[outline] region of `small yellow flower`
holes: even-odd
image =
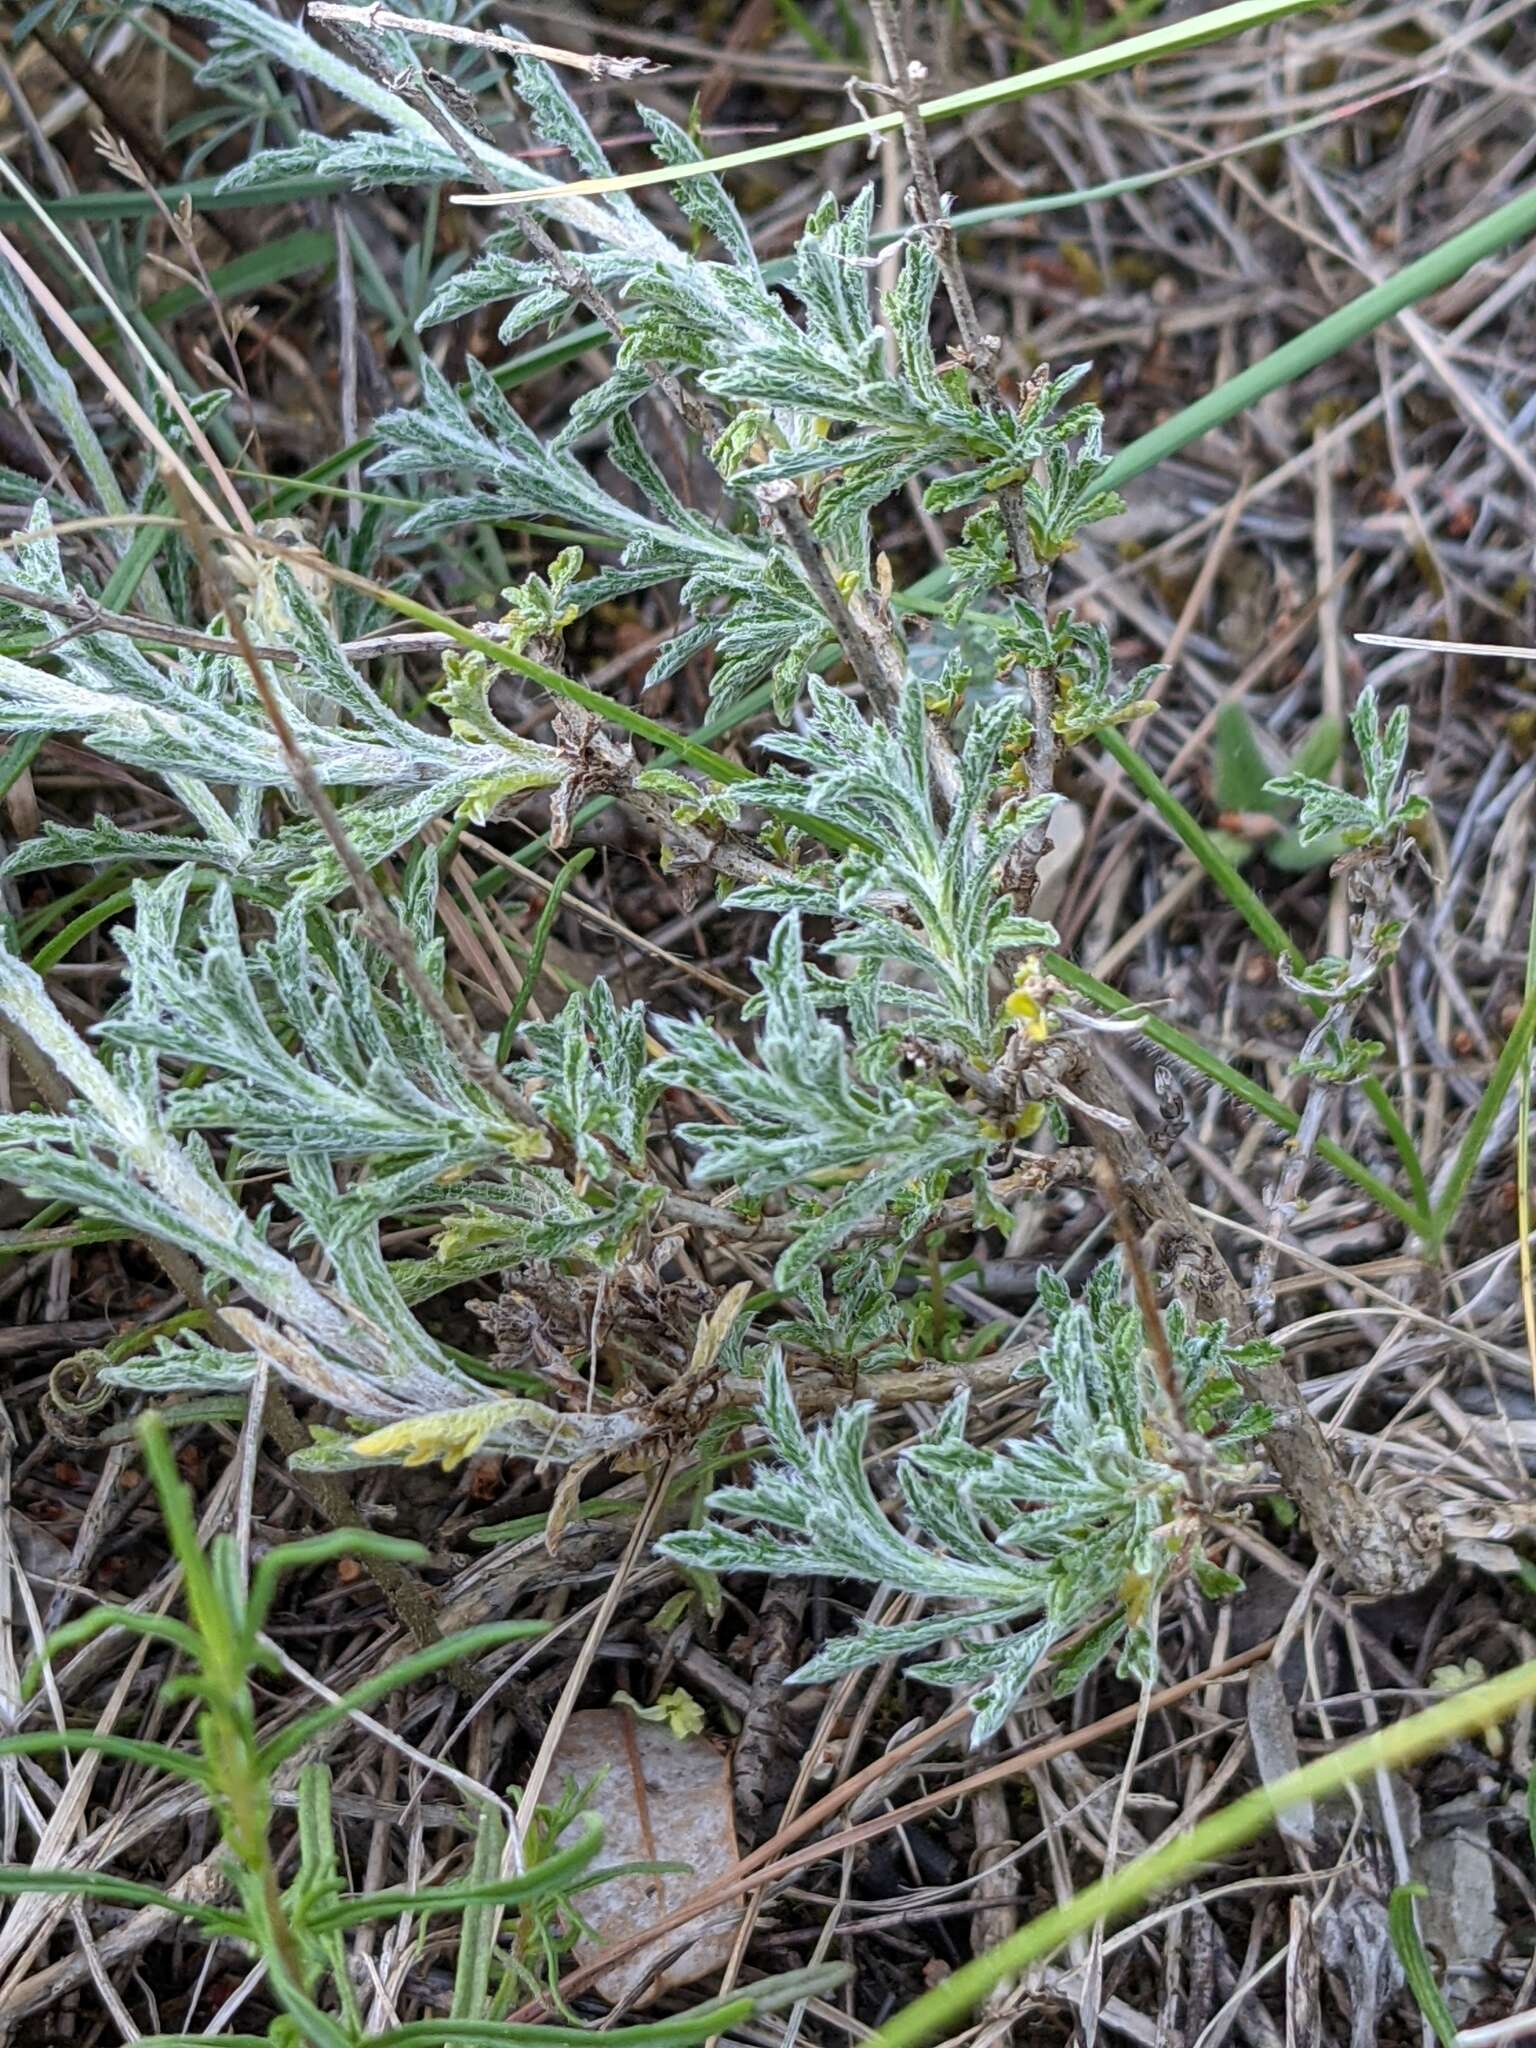
[[[1052,1022],[1048,1007],[1049,985],[1043,977],[1037,956],[1029,956],[1017,970],[1014,987],[1004,1002],[1005,1013],[1017,1023],[1023,1036],[1032,1043],[1043,1044],[1051,1036]]]

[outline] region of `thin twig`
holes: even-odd
[[[66,621],[69,630],[30,651],[33,658],[51,652],[72,638],[99,632],[115,633],[127,638],[227,656],[232,651],[229,639],[164,622],[108,609],[90,597],[59,598],[7,580],[0,580],[0,601]],[[261,659],[292,664],[297,659],[291,650],[261,646],[253,649]]]
[[[1374,1597],[1415,1590],[1428,1582],[1442,1559],[1443,1531],[1436,1515],[1414,1511],[1393,1497],[1364,1492],[1349,1475],[1282,1361],[1276,1356],[1239,1368],[1247,1392],[1271,1412],[1263,1441],[1287,1491],[1300,1508],[1316,1545],[1347,1584]],[[1137,1124],[1129,1097],[1097,1044],[1086,1038],[1055,1038],[1039,1049],[1035,1064],[1044,1077],[1065,1077],[1083,1102],[1115,1119],[1095,1124],[1095,1143],[1111,1163],[1136,1224],[1157,1236],[1159,1261],[1201,1320],[1224,1322],[1233,1338],[1243,1338],[1250,1326],[1245,1296],[1201,1217]]]
[[[614,57],[599,53],[585,54],[504,35],[406,15],[378,5],[358,6],[336,4],[336,0],[311,0],[306,11],[311,18],[358,29],[398,31],[465,46],[486,49],[510,57],[526,57],[578,71],[593,79],[624,80],[668,69],[646,56]]]
[[[927,128],[917,110],[923,100],[920,88],[928,76],[925,67],[908,56],[893,0],[870,0],[871,17],[889,80],[889,94],[897,102],[914,188],[908,203],[927,233],[955,318],[967,365],[988,390],[995,389],[994,364],[1000,345],[982,329],[958,251],[957,240],[947,218],[947,203],[941,192]]]
[[[871,0],[871,13],[889,79],[889,95],[897,101],[913,182],[908,205],[930,241],[958,330],[961,354],[980,402],[1001,409],[1005,403],[998,383],[998,343],[983,331],[960,259],[946,199],[940,188],[928,130],[919,112],[925,68],[910,58],[893,0]],[[1031,737],[1027,763],[1029,796],[1050,795],[1055,783],[1058,741],[1054,726],[1057,690],[1054,670],[1029,667],[1025,674],[1031,705]],[[999,491],[997,501],[1024,601],[1043,618],[1048,600],[1049,570],[1037,557],[1031,540],[1021,490],[1015,484]],[[1027,909],[1037,888],[1039,865],[1050,842],[1049,821],[1043,821],[1026,832],[1005,862],[1003,876],[1021,911]],[[1037,380],[1050,374],[1043,365],[1033,374]]]
[[[208,530],[175,476],[167,480],[178,501],[188,540],[211,591],[218,597],[236,648],[251,675],[253,686],[276,736],[300,796],[320,826],[347,875],[357,899],[368,934],[390,960],[408,988],[452,1048],[467,1075],[488,1094],[515,1124],[548,1135],[543,1124],[518,1091],[508,1082],[471,1027],[451,1007],[421,965],[409,935],[351,841],[311,762],[297,743],[283,705],[248,634],[242,610],[210,544]]]
[[[1097,1178],[1130,1274],[1146,1342],[1168,1410],[1182,1439],[1192,1438],[1185,1411],[1183,1392],[1154,1287],[1132,1219],[1129,1202],[1113,1161],[1103,1152],[1097,1160]]]
[[[1342,987],[1306,1039],[1298,1064],[1300,1071],[1323,1056],[1328,1047],[1347,1039],[1355,1018],[1379,973],[1378,939],[1400,850],[1393,848],[1370,848],[1346,861],[1347,887],[1356,907],[1350,922],[1350,953]],[[1263,1330],[1272,1322],[1275,1305],[1273,1284],[1280,1244],[1297,1216],[1301,1192],[1335,1087],[1314,1073],[1296,1130],[1287,1144],[1285,1162],[1277,1185],[1270,1191],[1266,1224],[1270,1235],[1260,1247],[1249,1291],[1256,1323]]]
[[[526,1778],[519,1798],[518,1849],[525,1850],[563,1736],[601,1644],[627,1586],[634,1566],[641,1558],[675,1472],[675,1461],[669,1460],[657,1470],[618,1567],[602,1597],[567,1679],[543,1740]]]
[[[782,479],[762,486],[753,494],[764,523],[783,535],[872,707],[888,722],[894,717],[904,679],[895,649],[883,647],[856,622],[824,558],[793,480]]]

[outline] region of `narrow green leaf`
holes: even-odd
[[[13,738],[0,759],[0,799],[7,795],[36,757],[43,744],[45,735],[41,733],[28,733]]]
[[[450,2044],[466,2044],[466,2048],[590,2048],[593,2029],[559,2025],[529,2025],[508,2021],[466,2020],[438,2020],[412,2023],[387,2030],[375,2037],[378,2048],[450,2048]],[[745,1994],[731,2002],[643,2025],[602,2030],[604,2042],[612,2041],[616,2048],[670,2048],[702,2040],[752,2016],[755,2003]]]
[[[1153,768],[1111,727],[1098,728],[1094,737],[1179,838],[1269,952],[1299,971],[1307,965],[1305,956],[1218,843],[1167,788]],[[1379,1079],[1368,1074],[1359,1085],[1401,1160],[1413,1196],[1413,1229],[1421,1228],[1430,1208],[1427,1182],[1418,1151]],[[1315,1016],[1321,1016],[1327,1006],[1318,998],[1302,997]]]
[[[455,1662],[467,1661],[507,1644],[544,1633],[544,1623],[509,1622],[486,1625],[460,1632],[406,1656],[335,1701],[301,1717],[266,1743],[258,1754],[261,1767],[269,1773],[302,1749],[314,1736],[352,1712],[364,1710],[390,1693]]]
[[[201,1648],[194,1632],[171,1617],[105,1605],[99,1606],[65,1624],[51,1634],[43,1646],[42,1659],[56,1665],[62,1657],[113,1628],[166,1642],[195,1663]],[[23,1698],[32,1698],[41,1682],[41,1666],[30,1662],[23,1680]]]
[[[1150,764],[1113,728],[1106,727],[1097,729],[1093,737],[1171,828],[1273,957],[1285,960],[1298,969],[1306,965],[1305,957],[1268,908],[1207,832],[1164,784]]]
[[[32,957],[30,964],[37,974],[46,975],[71,952],[79,941],[101,925],[131,909],[134,901],[132,889],[123,889],[83,911],[65,926]]]
[[[582,1837],[569,1848],[551,1855],[520,1876],[414,1890],[397,1888],[340,1900],[335,1904],[309,1916],[306,1924],[318,1933],[398,1918],[408,1913],[434,1914],[484,1906],[499,1907],[514,1905],[566,1891],[601,1848],[602,1825],[595,1815],[589,1815]]]
[[[465,1905],[460,1922],[450,2017],[459,2021],[486,2017],[499,1907],[477,1902]],[[501,1868],[507,1837],[506,1828],[495,1808],[486,1807],[479,1816],[469,1880],[469,1889],[494,1881]]]
[[[323,229],[302,229],[246,250],[232,260],[209,271],[208,282],[217,301],[226,301],[259,291],[335,262],[335,235]],[[188,283],[161,294],[141,308],[143,320],[158,328],[207,305],[208,294],[201,285]],[[110,323],[98,305],[73,308],[76,320],[86,328]]]
[[[261,2036],[220,2032],[217,2036],[205,2034],[156,2034],[139,2037],[138,2048],[272,2048],[272,2038],[268,2033]]]
[[[512,1042],[525,1014],[538,980],[548,943],[563,895],[579,873],[595,858],[596,848],[587,846],[563,865],[547,896],[534,927],[521,983],[499,1033],[497,1049],[498,1062],[504,1064],[510,1054]]]
[[[1435,1203],[1426,1237],[1433,1249],[1441,1248],[1450,1230],[1481,1159],[1482,1152],[1505,1097],[1517,1079],[1536,1034],[1536,991],[1526,998],[1456,1152],[1452,1168]]]
[[[185,1754],[165,1745],[84,1729],[38,1731],[0,1739],[0,1756],[33,1756],[94,1754],[182,1777],[209,1789],[211,1781],[205,1766]]]
[[[272,207],[349,189],[346,182],[315,173],[270,179],[262,184],[221,193],[222,176],[187,180],[157,188],[155,196],[140,190],[102,190],[71,194],[44,202],[46,212],[55,220],[94,223],[146,217],[157,212],[156,199],[175,210],[186,199],[197,211]],[[0,200],[0,224],[28,219],[31,211],[18,200]]]
[[[1212,794],[1221,811],[1270,812],[1275,801],[1266,794],[1265,786],[1271,771],[1260,749],[1251,719],[1242,705],[1234,702],[1219,707],[1213,731]]]
[[[1419,1882],[1395,1886],[1389,1898],[1388,1913],[1390,1937],[1410,1990],[1426,2023],[1433,2031],[1442,2048],[1456,2048],[1458,2029],[1441,1993],[1418,1930],[1413,1902],[1428,1895],[1428,1888]]]
[[[412,1540],[393,1538],[364,1528],[341,1528],[279,1545],[261,1557],[252,1573],[248,1603],[248,1625],[253,1631],[261,1628],[280,1580],[289,1572],[308,1569],[348,1557],[419,1566],[428,1562],[431,1554],[427,1547]]]
[[[161,1910],[196,1923],[206,1934],[248,1939],[250,1930],[242,1915],[181,1898],[155,1887],[93,1872],[0,1866],[0,1896],[41,1894],[89,1899],[105,1904]]]

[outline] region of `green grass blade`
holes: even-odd
[[[115,1628],[168,1644],[195,1664],[201,1647],[193,1631],[173,1617],[106,1605],[97,1607],[63,1625],[48,1637],[41,1653],[50,1665],[56,1665],[61,1657]],[[41,1664],[30,1662],[23,1680],[23,1698],[32,1698],[41,1682]]]
[[[597,2031],[600,2039],[619,2048],[664,2048],[726,2033],[731,2026],[754,2015],[827,1994],[846,1982],[851,1972],[846,1964],[819,1964],[763,1979],[733,1995],[716,1999],[666,2020]],[[594,2028],[456,2019],[411,2022],[375,2036],[380,2048],[446,2048],[446,2044],[466,2044],[466,2048],[586,2048],[594,2036]]]
[[[586,847],[562,866],[547,896],[532,933],[527,961],[521,983],[498,1038],[497,1057],[499,1063],[505,1063],[510,1053],[512,1042],[533,995],[560,903],[568,887],[595,856],[596,848]]]
[[[133,538],[102,590],[102,608],[109,611],[124,609],[130,604],[144,579],[150,574],[155,560],[173,529],[172,522],[147,524],[134,533]],[[145,503],[152,511],[164,505],[163,497],[152,493]]]
[[[1516,1155],[1516,1217],[1518,1232],[1521,1305],[1527,1347],[1533,1378],[1536,1382],[1536,1266],[1532,1252],[1531,1139],[1532,1065],[1529,1053],[1520,1063],[1518,1082]],[[1523,999],[1528,1004],[1536,995],[1536,898],[1533,901],[1527,936]]]
[[[0,759],[0,799],[7,795],[35,758],[43,743],[45,735],[37,732],[20,735],[13,739]]]
[[[489,2009],[491,1974],[500,1909],[486,1904],[472,1903],[463,1910],[459,1926],[453,1993],[449,2017],[464,2020],[484,2017]],[[469,1880],[471,1888],[494,1881],[501,1868],[508,1834],[499,1814],[487,1806],[479,1815]]]
[[[557,2025],[535,2025],[506,2021],[438,2020],[408,2023],[377,2035],[378,2048],[449,2048],[449,2044],[465,2044],[465,2048],[588,2048],[594,2037],[594,2029]],[[673,2044],[695,2043],[753,2016],[754,2000],[745,1993],[730,2003],[647,2024],[602,2030],[602,2040],[619,2048],[673,2048]]]
[[[279,178],[228,193],[220,191],[221,176],[211,176],[159,187],[155,196],[140,190],[100,190],[43,201],[45,211],[59,222],[82,221],[91,224],[144,217],[157,213],[156,197],[174,212],[185,199],[197,210],[260,207],[274,208],[292,202],[350,190],[348,182],[316,173]],[[21,200],[0,200],[0,225],[26,219],[30,211]]]
[[[1151,766],[1114,728],[1102,727],[1093,736],[1172,830],[1243,919],[1273,958],[1285,960],[1298,971],[1307,964],[1303,953],[1215,840],[1169,790]]]
[[[262,1628],[278,1585],[285,1574],[349,1558],[417,1566],[429,1563],[431,1552],[415,1540],[395,1538],[362,1528],[338,1528],[277,1546],[260,1559],[252,1573],[247,1608],[247,1627],[254,1632]]]
[[[200,1659],[205,1669],[220,1656],[233,1652],[235,1617],[229,1615],[220,1599],[198,1528],[194,1502],[176,1464],[169,1431],[159,1414],[151,1410],[138,1418],[136,1431],[147,1470],[155,1489],[172,1551],[182,1571],[187,1610],[200,1644]]]
[[[272,2048],[272,2038],[270,2034],[259,2036],[243,2034],[227,2034],[222,2032],[216,2036],[204,2034],[156,2034],[138,2037],[138,2048]]]
[[[1307,963],[1302,952],[1220,846],[1177,799],[1153,769],[1114,728],[1100,728],[1094,736],[1180,840],[1273,957],[1300,971]],[[1402,1162],[1412,1193],[1418,1229],[1429,1215],[1430,1198],[1422,1163],[1414,1143],[1379,1079],[1371,1075],[1363,1080],[1360,1087]],[[1321,1016],[1327,1007],[1320,999],[1302,998],[1315,1016]]]
[[[1042,956],[1048,971],[1076,993],[1086,997],[1113,1016],[1140,1016],[1142,1035],[1289,1133],[1296,1131],[1300,1117],[1267,1090],[1180,1029],[1147,1012],[1144,1005],[1122,995],[1061,954],[1049,953]],[[1424,1234],[1426,1218],[1334,1140],[1320,1137],[1315,1148],[1318,1157],[1326,1161],[1415,1234]]]
[[[1536,233],[1536,190],[1533,186],[1300,334],[1125,447],[1112,459],[1101,486],[1116,490],[1207,433],[1360,340],[1401,311],[1459,279],[1477,263]]]
[[[1432,1249],[1440,1249],[1454,1221],[1478,1163],[1500,1107],[1528,1057],[1536,1030],[1536,993],[1527,996],[1457,1150],[1452,1169],[1434,1206],[1427,1235]]]
[[[1420,1883],[1395,1886],[1390,1896],[1388,1908],[1389,1930],[1393,1946],[1412,1994],[1424,2020],[1433,2031],[1441,2048],[1456,2048],[1458,2029],[1441,1993],[1418,1930],[1414,1910],[1415,1900],[1428,1896],[1428,1888]]]
[[[1236,0],[1236,4],[1220,7],[1029,70],[923,103],[916,111],[926,122],[940,121],[1097,78],[1153,60],[1180,55],[1205,44],[1269,24],[1317,4],[1321,0]],[[880,133],[901,128],[902,113],[889,111],[860,120],[676,166],[664,165],[617,177],[574,181],[510,195],[461,194],[457,203],[476,205],[590,193],[635,189],[744,168],[772,160],[821,151],[839,144],[864,142]]]
[[[911,2003],[872,2036],[868,2048],[921,2048],[938,2037],[957,2033],[964,2018],[995,1984],[1047,1957],[1066,1942],[1137,1908],[1143,1901],[1262,1835],[1280,1814],[1302,1802],[1319,1801],[1382,1769],[1399,1769],[1505,1719],[1536,1694],[1536,1662],[1529,1662],[1332,1752],[1253,1791],[1039,1917]]]
[[[34,955],[30,964],[38,974],[45,975],[65,957],[79,941],[103,923],[133,908],[134,899],[132,889],[124,889],[82,911]]]
[[[215,2036],[204,2034],[156,2034],[139,2037],[138,2048],[272,2048],[272,2035],[221,2034]]]
[[[236,299],[334,263],[335,237],[325,230],[303,229],[260,245],[209,271],[208,282],[220,302]],[[157,327],[206,306],[209,296],[200,283],[181,285],[155,298],[143,307],[144,318]],[[73,307],[74,316],[84,328],[111,325],[98,303]]]
[[[1375,1076],[1365,1076],[1360,1083],[1362,1093],[1375,1114],[1406,1172],[1413,1204],[1422,1222],[1428,1218],[1431,1206],[1429,1187],[1418,1148],[1380,1079]]]

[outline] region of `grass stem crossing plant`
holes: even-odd
[[[809,142],[902,130],[914,181],[909,219],[878,233],[875,186],[813,199],[786,259],[766,264],[721,172],[808,147],[802,136],[708,161],[695,131],[642,107],[656,168],[618,179],[576,96],[527,53],[508,81],[530,140],[582,174],[549,180],[473,113],[484,52],[348,9],[342,49],[251,0],[172,0],[211,42],[199,82],[237,98],[252,144],[219,193],[508,186],[519,206],[462,260],[400,278],[400,324],[419,308],[410,393],[349,444],[252,508],[219,457],[239,417],[227,393],[193,394],[148,346],[102,376],[141,413],[160,467],[118,463],[9,273],[0,294],[0,337],[58,431],[59,479],[24,512],[0,605],[0,704],[12,790],[51,740],[113,764],[98,816],[55,810],[7,850],[2,878],[32,890],[0,936],[0,1012],[38,1090],[0,1119],[0,1164],[53,1228],[147,1240],[191,1278],[192,1313],[117,1344],[102,1381],[149,1404],[180,1392],[239,1399],[275,1374],[314,1408],[295,1467],[332,1475],[503,1456],[554,1468],[553,1538],[597,1469],[688,1475],[653,1498],[698,1509],[660,1542],[706,1613],[731,1572],[882,1588],[899,1607],[821,1645],[795,1677],[827,1681],[884,1660],[963,1695],[984,1743],[1039,1684],[1068,1691],[1102,1666],[1149,1689],[1174,1605],[1241,1591],[1208,1545],[1256,1489],[1285,1490],[1342,1587],[1412,1594],[1439,1561],[1442,1532],[1383,1473],[1357,1478],[1258,1328],[1275,1298],[1271,1252],[1246,1276],[1224,1257],[1120,1077],[1157,1048],[1285,1136],[1267,1221],[1281,1241],[1325,1168],[1376,1228],[1435,1254],[1446,1244],[1536,1034],[1529,993],[1435,1185],[1413,1138],[1414,1102],[1364,1032],[1411,913],[1416,830],[1406,714],[1361,694],[1341,781],[1298,769],[1262,792],[1356,891],[1349,957],[1309,961],[1255,881],[1130,736],[1157,709],[1151,678],[1070,585],[1070,565],[1142,470],[1536,226],[1528,195],[1512,202],[1116,453],[1086,364],[1009,361],[977,309],[925,125],[1287,17],[1297,0],[1247,0],[958,95],[921,101],[894,6],[872,11],[892,107]],[[272,2047],[352,2048],[364,2029],[345,1936],[369,1919],[453,1912],[466,1929],[453,2013],[376,2039],[551,2042],[515,2029],[494,1916],[518,1913],[559,1951],[593,1843],[508,1874],[495,1821],[476,1821],[469,1880],[364,1897],[342,1891],[323,1769],[300,1778],[299,1876],[280,1876],[272,1784],[363,1695],[271,1731],[257,1711],[276,1578],[343,1554],[421,1566],[421,1551],[365,1534],[270,1552],[245,1581],[226,1539],[203,1555],[160,1423],[141,1437],[186,1583],[187,1617],[87,1616],[55,1640],[56,1656],[118,1619],[180,1662],[165,1695],[195,1707],[192,1749],[73,1727],[14,1735],[6,1751],[160,1767],[209,1796],[229,1857],[234,1903],[188,1914],[261,1958],[276,2007]],[[1301,1043],[1295,1103],[1173,1020],[1095,979],[1043,914],[1040,878],[1069,753],[1109,760],[1274,961]],[[577,841],[608,806],[698,922],[645,940],[678,977],[655,996],[560,953],[564,914],[615,924],[582,844],[530,907],[470,860],[514,822],[525,869]],[[1011,1381],[954,1305],[999,1241],[1029,1240],[1035,1200],[1096,1218],[1110,1186],[1137,1286],[1110,1260],[1078,1284],[1033,1271],[1032,1344]],[[869,1386],[993,1364],[1011,1400],[1001,1436],[961,1394],[884,1461]],[[256,523],[366,460],[345,528],[318,547]],[[619,2033],[637,2048],[716,2035],[782,1995],[760,1986],[736,2000]],[[1007,1950],[1012,1966],[1190,1864],[1172,1855]],[[645,608],[634,703],[591,660],[616,617]],[[89,1032],[56,970],[110,941],[116,967]],[[527,414],[513,391],[597,346],[607,374]],[[511,1640],[494,1629],[433,1646],[389,1675],[403,1683]],[[334,133],[302,132],[280,83],[297,77],[348,112]],[[507,1275],[483,1344],[444,1296]],[[900,2048],[983,1981],[964,1975],[890,2034]],[[932,571],[903,596],[893,561],[913,513]],[[699,1497],[755,1427],[767,1448],[745,1480]],[[689,952],[706,919],[733,934],[728,979]],[[113,1906],[162,1902],[111,1873],[72,1887]],[[683,224],[668,233],[629,193],[666,184]],[[381,652],[376,629],[396,617],[431,640]],[[0,1877],[12,1891],[65,1887],[47,1871]],[[166,816],[117,801],[150,779]]]

